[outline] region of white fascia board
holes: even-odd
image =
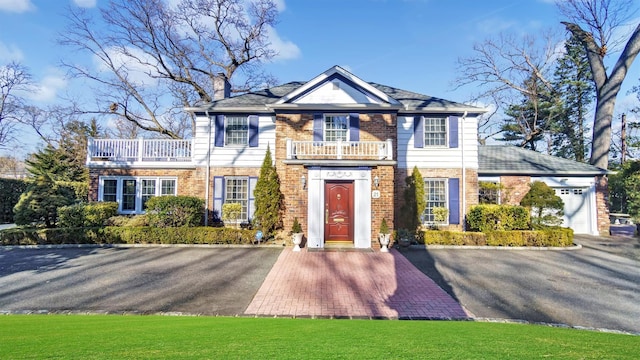
[[[411,114],[419,113],[423,113],[427,114],[432,113],[468,113],[467,117],[472,117],[475,115],[479,115],[487,112],[489,110],[485,108],[469,107],[440,107],[418,108],[411,108],[405,105],[402,110],[404,110],[398,115],[403,115],[404,112],[407,112]]]
[[[285,104],[275,104],[267,105],[268,108],[272,110],[338,110],[343,111],[351,109],[355,109],[360,110],[360,109],[371,110],[396,110],[400,108],[400,105],[382,104],[358,104],[354,103],[350,104],[294,104],[289,103]]]
[[[259,106],[255,106],[233,107],[214,107],[216,106],[197,108],[185,108],[185,111],[190,112],[216,112],[221,113],[219,112],[232,113],[268,113],[272,111],[267,105],[263,105]]]

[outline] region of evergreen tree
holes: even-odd
[[[583,44],[573,35],[565,44],[565,55],[559,59],[554,75],[554,88],[561,101],[557,109],[558,115],[552,125],[551,138],[551,151],[553,155],[582,162],[587,162],[588,148],[588,135],[589,129],[587,121],[588,108],[595,98],[595,87],[592,80],[592,74]]]
[[[270,148],[268,147],[264,158],[259,177],[254,190],[255,208],[254,217],[253,221],[255,226],[261,229],[265,236],[272,236],[275,231],[283,226],[281,221],[283,196],[280,189],[280,183],[278,175],[273,164]]]
[[[69,205],[74,202],[74,193],[72,189],[67,187],[55,184],[48,176],[40,176],[28,186],[25,192],[21,194],[20,198],[14,209],[14,220],[17,225],[28,225],[33,224],[40,225],[44,224],[45,227],[50,228],[56,226],[57,216],[57,208]]]
[[[543,182],[539,181],[535,181],[530,184],[530,190],[523,198],[519,204],[532,210],[532,223],[535,228],[550,226],[559,226],[562,222],[564,206],[563,200],[554,193],[556,191]]]
[[[411,175],[405,179],[404,202],[401,212],[402,220],[399,222],[403,224],[403,227],[411,231],[417,230],[422,225],[422,219],[426,206],[426,202],[424,186],[424,180],[419,170],[416,165],[413,170]]]
[[[502,126],[503,134],[500,140],[515,143],[521,147],[536,150],[538,142],[544,139],[545,134],[548,130],[552,121],[556,116],[556,112],[554,108],[557,102],[554,94],[535,76],[532,76],[525,82],[524,87],[529,90],[524,94],[521,103],[510,105],[505,112],[507,116]]]

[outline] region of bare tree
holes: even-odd
[[[456,87],[474,85],[479,89],[472,99],[487,101],[495,105],[497,113],[505,111],[517,104],[521,104],[523,98],[532,103],[532,109],[535,113],[528,117],[516,116],[512,119],[517,122],[510,128],[522,130],[523,140],[517,145],[524,146],[545,130],[540,128],[542,122],[528,120],[538,118],[538,102],[542,92],[548,93],[552,92],[551,71],[557,56],[555,43],[551,34],[543,35],[544,43],[541,45],[536,37],[526,36],[519,38],[511,34],[500,34],[497,38],[486,40],[473,46],[474,56],[458,59],[458,69],[459,75],[455,82]],[[491,114],[481,126],[485,129],[492,129],[489,136],[497,135],[505,129],[504,119],[495,124],[496,114]],[[479,142],[486,142],[486,134]],[[530,86],[533,82],[537,86]]]
[[[276,55],[268,41],[267,33],[277,20],[277,5],[271,0],[182,0],[171,2],[160,0],[110,0],[107,6],[100,9],[100,16],[94,17],[81,8],[71,8],[68,16],[69,24],[67,31],[61,35],[60,42],[93,56],[99,64],[98,69],[90,69],[68,61],[63,63],[73,75],[88,79],[96,86],[97,106],[86,113],[116,116],[132,123],[144,130],[154,132],[173,138],[180,138],[194,129],[194,119],[181,110],[186,106],[214,100],[214,84],[220,73],[232,81],[235,91],[248,91],[260,85],[275,83],[273,78],[262,72],[261,64]]]
[[[608,168],[609,153],[611,142],[611,128],[615,107],[616,97],[626,76],[627,72],[640,50],[640,22],[632,32],[615,64],[608,75],[604,62],[604,58],[612,47],[623,42],[620,38],[615,36],[615,31],[625,24],[633,15],[636,4],[631,0],[565,0],[557,1],[557,5],[563,15],[567,17],[569,21],[562,24],[582,43],[586,50],[596,89],[596,108],[594,120],[592,148],[590,163],[601,168]]]
[[[24,107],[24,102],[19,92],[28,90],[31,84],[31,76],[25,67],[17,63],[13,62],[0,67],[0,148],[6,147],[15,140],[16,126],[21,120]]]

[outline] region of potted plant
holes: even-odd
[[[302,241],[303,234],[301,226],[299,223],[297,218],[295,218],[292,227],[292,241],[294,245],[294,247],[293,251],[297,251],[296,252],[300,251],[300,245]]]
[[[383,218],[381,223],[380,226],[379,241],[381,245],[381,252],[389,252],[388,247],[390,240],[390,232],[385,218]]]

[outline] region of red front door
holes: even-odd
[[[325,184],[325,242],[353,242],[353,224],[354,216],[353,211],[354,195],[354,185],[353,181],[326,181]]]

